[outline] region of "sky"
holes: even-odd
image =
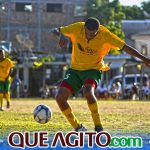
[[[140,3],[144,1],[145,2],[146,2],[150,1],[150,0],[119,0],[122,5],[129,6],[135,5],[140,6]]]

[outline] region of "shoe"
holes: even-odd
[[[81,126],[77,127],[75,130],[76,132],[87,131],[87,128],[81,124]]]
[[[6,108],[10,108],[10,102],[7,102]]]
[[[4,107],[0,107],[0,111],[4,111]]]
[[[103,127],[101,126],[95,126],[95,131],[98,132],[102,132],[103,131]]]

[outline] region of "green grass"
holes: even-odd
[[[71,131],[72,128],[66,119],[62,114],[59,109],[54,99],[45,100],[41,99],[11,99],[11,108],[0,112],[0,137],[4,137],[8,135],[12,131],[21,131],[19,132],[28,131],[40,131],[42,130],[51,132],[62,131]],[[108,132],[113,133],[150,133],[150,102],[140,101],[114,101],[108,100],[110,101],[98,101],[101,118],[102,123],[104,127]],[[93,124],[92,119],[85,100],[81,99],[74,100],[69,100],[70,105],[71,105],[74,112],[77,117],[89,130],[93,130]],[[51,107],[53,113],[53,117],[48,123],[43,125],[38,123],[34,121],[32,113],[35,106],[42,103],[46,104]]]

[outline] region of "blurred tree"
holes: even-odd
[[[141,6],[145,16],[147,19],[150,19],[150,1],[146,2],[142,2],[142,6]]]
[[[143,11],[142,8],[139,7],[135,5],[133,6],[123,6],[123,12],[124,12],[126,17],[125,18],[125,19],[130,20],[134,20],[145,19],[145,16]]]
[[[150,17],[150,1],[141,3],[141,7],[135,6],[137,5],[129,6],[122,6],[119,2],[119,0],[114,0],[110,2],[109,0],[88,0],[87,3],[87,17],[95,17],[99,19],[101,24],[105,25],[109,30],[121,38],[124,39],[124,34],[121,30],[122,26],[122,20],[125,19],[132,20],[145,19],[149,19]],[[119,51],[111,50],[110,54],[115,54]]]
[[[96,15],[94,14],[98,11],[99,7],[105,4],[109,3],[109,0],[88,0],[87,3],[87,8],[88,14],[87,12],[87,17],[91,17],[92,15],[92,17]]]

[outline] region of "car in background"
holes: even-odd
[[[149,80],[149,78],[147,74],[143,74],[141,79],[141,74],[125,74],[124,77],[121,75],[114,76],[110,82],[108,87],[108,91],[110,91],[114,83],[115,84],[118,82],[120,82],[122,86],[122,88],[124,91],[124,97],[129,98],[129,96],[130,96],[133,84],[136,84],[140,89],[140,85],[142,86],[144,84]]]

